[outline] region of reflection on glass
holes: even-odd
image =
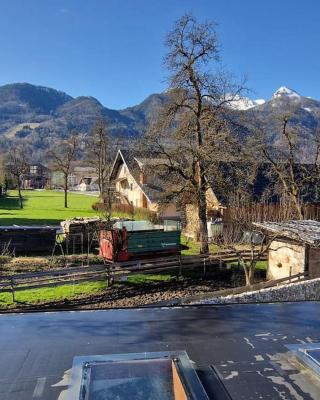
[[[82,396],[79,397],[86,400],[151,400],[186,400],[188,399],[174,361],[170,359],[146,359],[144,360],[130,360],[99,362],[92,362],[84,364],[83,368],[82,387]]]

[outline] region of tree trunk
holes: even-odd
[[[206,195],[205,190],[204,190],[202,185],[201,184],[201,177],[200,180],[199,186],[198,207],[199,228],[200,240],[200,254],[204,254],[209,253],[208,239],[207,220],[207,214]]]
[[[254,277],[254,272],[255,268],[253,266],[249,267],[248,266],[244,266],[245,277],[246,285],[247,286],[248,286],[252,285]]]
[[[297,196],[293,195],[293,200],[297,213],[297,215],[299,220],[303,220],[303,216],[301,203],[299,199],[298,200]]]
[[[99,182],[100,199],[100,202],[104,203],[104,196],[105,192],[103,179],[103,173],[100,169],[98,178]]]
[[[21,192],[21,186],[20,177],[18,177],[17,182],[18,188],[18,192],[19,198],[20,208],[23,209],[23,200]]]
[[[65,179],[64,192],[64,207],[67,208],[68,208],[68,175],[65,175]]]

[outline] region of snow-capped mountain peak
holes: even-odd
[[[247,97],[242,97],[238,95],[232,98],[232,102],[230,103],[230,107],[234,109],[241,110],[245,110],[256,107],[257,105],[261,105],[265,103],[265,101],[266,100],[262,99],[253,100]]]
[[[267,102],[265,101],[267,100],[261,99],[258,99],[254,100],[255,105],[261,105]]]
[[[285,96],[286,97],[294,98],[298,99],[302,97],[295,91],[291,89],[284,86],[282,86],[273,94],[272,99],[275,99],[280,98]]]

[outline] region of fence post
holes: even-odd
[[[110,263],[107,267],[107,285],[109,288],[110,284]]]
[[[15,300],[14,283],[14,279],[15,278],[11,277],[11,287],[12,299],[13,303],[17,302]]]
[[[89,235],[89,228],[87,231],[87,266],[89,266],[89,257],[90,249],[90,245],[89,238],[90,240]]]
[[[204,256],[203,261],[203,275],[205,278],[206,272],[206,259]]]

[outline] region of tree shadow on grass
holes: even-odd
[[[31,226],[60,226],[60,223],[62,219],[32,219],[26,218],[20,217],[22,218],[10,218],[0,219],[0,226],[16,225]]]
[[[20,208],[20,204],[19,197],[15,196],[16,197],[6,197],[0,198],[0,209],[9,210],[21,209]],[[24,205],[27,200],[28,199],[23,198],[23,203]]]

